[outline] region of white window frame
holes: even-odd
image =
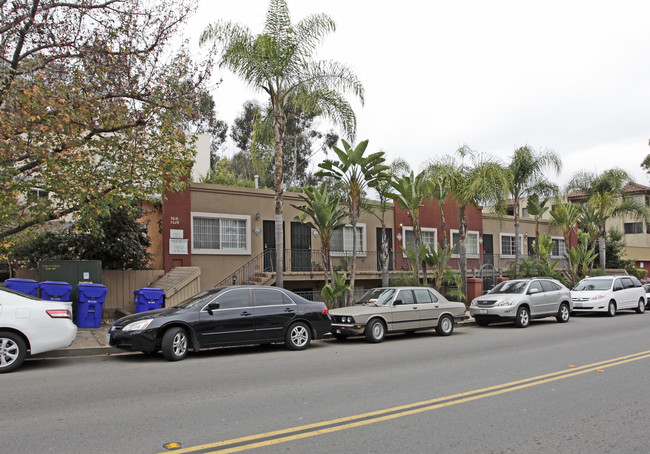
[[[218,213],[196,212],[191,212],[191,226],[192,238],[191,253],[199,255],[251,255],[251,216],[245,215],[238,215]],[[195,218],[228,219],[244,220],[245,222],[246,247],[243,249],[234,249],[230,248],[222,249],[209,249],[195,248],[193,239],[194,231],[194,222]]]
[[[357,223],[356,227],[361,230],[361,250],[357,251],[357,257],[365,257],[367,254],[367,231],[365,223]],[[350,250],[338,251],[330,251],[331,256],[338,257],[352,256],[353,253],[352,248]],[[352,224],[347,224],[341,228],[352,228]]]
[[[562,241],[563,244],[564,242],[564,250],[566,253],[567,247],[566,243],[565,245],[564,237],[560,237],[552,236],[552,240],[555,241]],[[554,255],[552,250],[551,252],[551,257],[556,258],[562,258],[566,257],[562,254],[558,255]]]
[[[470,258],[480,258],[480,236],[478,231],[474,231],[468,230],[467,232],[467,236],[476,236],[476,240],[477,250],[475,254],[471,254],[466,251],[466,256]],[[450,229],[450,236],[449,234],[450,241],[450,245],[454,245],[453,238],[454,233],[459,234],[459,229]],[[460,254],[459,250],[455,250],[451,257],[454,258],[459,258]]]
[[[412,226],[402,226],[402,232],[401,230],[402,240],[402,254],[405,259],[406,257],[405,250],[407,245],[406,234],[407,231],[412,231],[414,230]],[[421,227],[421,232],[434,232],[434,250],[437,251],[438,249],[438,241],[437,228]]]
[[[513,255],[507,254],[503,254],[503,239],[504,237],[508,237],[515,238],[515,234],[513,233],[500,233],[500,239],[499,250],[501,257],[508,258],[514,258],[516,255],[516,251]],[[520,251],[522,251],[522,257],[523,255],[523,235],[520,235]]]

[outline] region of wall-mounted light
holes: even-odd
[[[318,232],[315,228],[312,232],[312,234],[314,237],[318,237]]]
[[[398,241],[401,241],[402,240],[402,236],[401,233],[398,233],[397,236]]]
[[[253,232],[257,235],[259,235],[261,232],[261,230],[259,226],[255,226],[253,230]]]
[[[255,216],[255,220],[259,220],[261,216],[259,211],[257,212],[256,212]]]

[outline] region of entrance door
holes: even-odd
[[[377,248],[376,246],[377,254],[377,270],[381,272],[382,266],[381,256],[382,248],[382,243],[381,245],[382,238],[382,230],[380,227],[376,229],[376,238]],[[389,258],[388,259],[389,263],[388,270],[393,270],[394,265],[393,262],[393,243],[392,228],[386,228],[386,232],[388,243]]]
[[[484,264],[494,265],[493,239],[493,234],[483,234],[483,258]]]
[[[307,271],[311,270],[311,230],[309,226],[305,224],[297,222],[291,222],[291,271]]]
[[[275,231],[275,221],[271,220],[264,220],[263,223],[264,259],[264,272],[275,272],[276,266],[276,254]],[[283,261],[283,272],[284,270],[284,259]],[[285,242],[286,245],[286,238],[284,238]],[[284,227],[283,232],[284,234]]]

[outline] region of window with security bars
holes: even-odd
[[[436,230],[432,229],[421,228],[421,244],[426,244],[430,245],[435,249],[436,239]],[[410,245],[415,249],[415,232],[411,229],[404,229],[405,243],[405,247],[409,247],[407,246]]]
[[[218,218],[209,218],[195,217],[193,220],[193,249],[202,249],[221,250],[225,249],[234,250],[247,250],[246,237],[246,221],[242,219]]]
[[[505,256],[514,256],[516,253],[516,247],[515,236],[505,235],[501,235],[501,254]]]
[[[479,236],[477,232],[467,232],[466,237],[466,256],[479,256],[479,251],[478,247],[479,243]],[[460,253],[460,233],[456,231],[452,231],[452,242],[455,247],[454,252],[454,256],[458,256]]]
[[[552,239],[553,245],[553,249],[551,255],[557,257],[564,257],[566,251],[566,247],[564,239]]]
[[[353,249],[353,237],[352,233],[353,231],[351,226],[346,226],[336,229],[333,233],[331,243],[331,252],[334,253],[351,252]],[[357,225],[357,252],[363,252],[363,228]]]

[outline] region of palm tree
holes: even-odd
[[[570,236],[572,231],[575,229],[582,213],[579,205],[568,203],[561,203],[553,207],[553,208],[550,212],[551,218],[550,225],[561,229],[567,251],[571,248]]]
[[[484,203],[498,205],[503,204],[509,189],[507,170],[496,160],[489,156],[477,153],[465,145],[456,151],[460,158],[460,163],[455,164],[450,175],[450,194],[455,200],[458,206],[459,214],[459,243],[460,267],[463,293],[467,298],[467,259],[466,250],[467,234],[466,209],[469,204],[477,205]],[[448,162],[453,162],[453,158],[448,158]],[[470,160],[469,164],[465,162],[466,158]]]
[[[415,176],[412,170],[409,175],[401,176],[389,182],[396,192],[390,195],[397,202],[399,207],[408,211],[412,224],[414,236],[414,261],[412,264],[417,279],[418,277],[418,269],[421,262],[423,268],[424,274],[422,283],[426,283],[426,265],[420,259],[421,236],[420,213],[420,208],[423,201],[429,198],[427,190],[427,175],[424,171]]]
[[[437,201],[440,210],[442,237],[442,245],[443,249],[447,249],[448,241],[447,237],[446,220],[444,208],[446,201],[450,191],[450,183],[454,170],[454,165],[453,160],[444,159],[432,162],[427,167],[427,172],[429,176],[427,184],[428,186],[427,191],[433,199]]]
[[[539,261],[540,257],[540,251],[539,246],[540,242],[539,225],[539,221],[543,216],[549,209],[547,205],[549,199],[547,198],[541,200],[537,194],[532,194],[534,195],[529,196],[527,203],[527,209],[528,213],[534,217],[535,224],[535,228],[536,256]]]
[[[598,228],[600,267],[604,272],[606,265],[606,221],[613,217],[628,215],[635,219],[650,222],[650,214],[646,206],[634,200],[627,198],[625,188],[631,181],[630,175],[623,170],[614,168],[606,171],[599,175],[587,172],[578,172],[568,184],[568,189],[580,191],[585,196],[588,209],[594,213]]]
[[[514,200],[515,240],[515,278],[519,273],[519,265],[521,258],[521,247],[519,227],[520,209],[521,198],[535,194],[546,196],[559,192],[559,187],[545,178],[545,172],[549,169],[559,173],[562,166],[561,160],[558,154],[551,150],[536,151],[527,145],[515,150],[508,166],[509,176],[510,193]]]
[[[291,21],[289,11],[285,0],[270,0],[263,33],[254,36],[247,27],[228,21],[220,21],[207,27],[201,37],[201,43],[217,41],[223,44],[219,66],[231,70],[254,89],[265,92],[269,97],[273,116],[275,216],[276,276],[276,286],[283,287],[283,202],[284,184],[283,159],[286,136],[287,111],[292,105],[303,111],[325,116],[342,127],[347,136],[354,137],[356,129],[356,118],[350,104],[342,94],[350,92],[364,103],[364,87],[349,67],[333,61],[314,61],[313,57],[319,44],[326,35],[335,30],[335,23],[328,15],[322,14],[311,15],[294,25]]]
[[[295,218],[300,222],[307,224],[310,228],[315,229],[318,233],[321,240],[321,255],[323,262],[323,268],[326,274],[326,285],[333,281],[333,271],[330,258],[331,242],[334,231],[339,228],[345,225],[348,212],[344,209],[340,207],[340,197],[329,190],[325,183],[320,190],[312,186],[305,187],[305,195],[299,193],[299,196],[306,204],[301,206],[291,205],[295,208],[302,212],[301,216]]]
[[[357,246],[357,223],[360,215],[362,198],[367,188],[376,186],[379,182],[389,177],[386,171],[390,168],[383,164],[385,160],[384,152],[376,152],[364,157],[364,154],[368,144],[368,140],[362,141],[354,148],[344,140],[342,140],[343,148],[333,147],[334,151],[337,155],[340,161],[326,160],[319,164],[320,170],[315,175],[321,177],[329,177],[340,181],[346,189],[347,193],[349,213],[353,234],[353,249],[350,263],[350,288],[354,289],[356,270]],[[352,304],[353,294],[352,290],[348,296],[348,304]]]

